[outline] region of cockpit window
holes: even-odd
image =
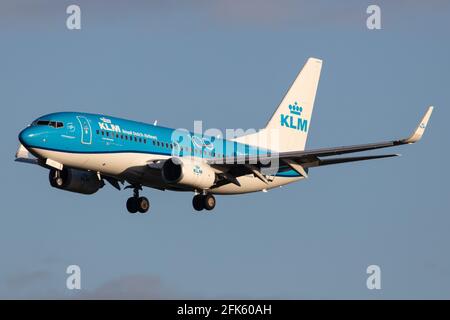
[[[63,122],[53,121],[44,120],[40,120],[36,122],[36,125],[41,126],[50,126],[56,128],[62,128],[64,126]]]

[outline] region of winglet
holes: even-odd
[[[425,129],[430,118],[433,110],[433,106],[430,106],[423,117],[421,121],[412,135],[407,138],[402,140],[403,143],[405,143],[409,144],[414,143],[420,140],[422,136],[425,131]]]

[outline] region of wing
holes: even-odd
[[[38,159],[32,156],[25,147],[21,144],[20,144],[16,152],[15,159],[15,161],[20,162],[34,164],[39,164],[39,163]]]
[[[433,111],[433,107],[430,106],[421,120],[414,132],[408,137],[404,139],[373,143],[347,146],[299,151],[283,152],[268,154],[263,154],[256,156],[239,156],[216,159],[211,159],[207,162],[213,166],[219,166],[224,169],[227,167],[236,171],[243,171],[236,168],[238,166],[248,169],[244,174],[252,172],[259,178],[264,181],[260,176],[253,171],[265,166],[273,160],[278,159],[279,162],[288,166],[302,176],[307,177],[307,169],[312,167],[349,162],[368,160],[397,156],[399,154],[393,154],[370,156],[339,158],[327,158],[327,157],[391,147],[401,145],[414,143],[420,140],[424,133],[425,129]]]

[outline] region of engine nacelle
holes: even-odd
[[[208,165],[202,162],[193,160],[189,158],[180,158],[174,157],[165,161],[165,162],[162,168],[162,176],[165,181],[170,184],[177,184],[192,187],[198,189],[207,189],[214,185],[216,179],[216,175],[213,169]]]
[[[51,186],[60,189],[73,192],[84,194],[92,194],[96,192],[104,186],[104,182],[98,179],[97,175],[93,172],[81,170],[64,168],[63,170],[59,171],[55,169],[51,169],[49,173],[49,179]]]

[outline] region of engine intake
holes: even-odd
[[[214,185],[216,179],[216,175],[213,169],[208,165],[202,162],[186,158],[180,158],[174,157],[165,161],[165,162],[162,168],[162,176],[165,181],[170,184],[177,184],[190,187],[197,189],[207,189]]]
[[[93,194],[97,191],[104,186],[104,182],[98,179],[97,175],[93,172],[75,169],[64,168],[64,169],[60,171],[55,169],[51,169],[49,173],[49,179],[51,186],[62,190],[69,191],[77,193],[86,194]]]

